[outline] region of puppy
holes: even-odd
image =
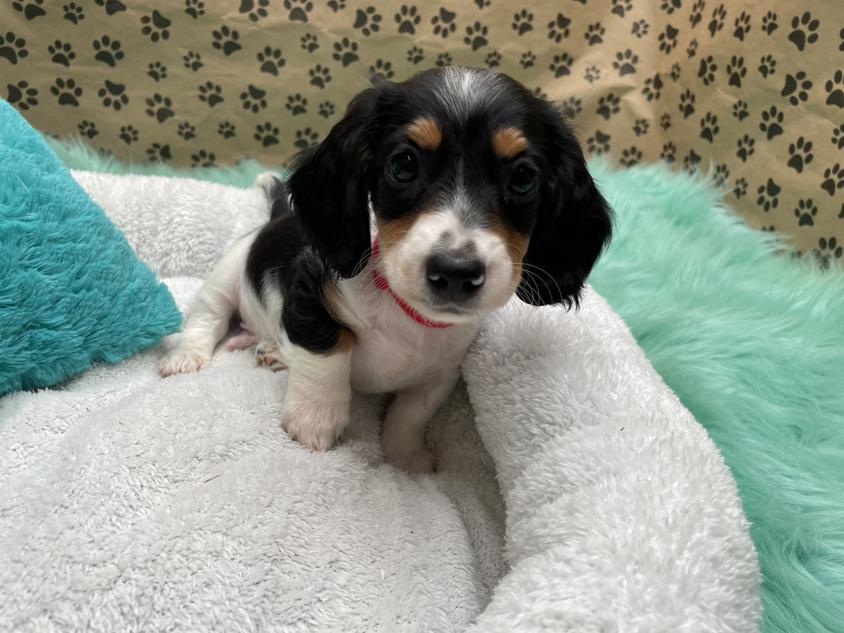
[[[411,472],[433,472],[432,458],[424,439],[427,422],[456,385],[462,360],[483,317],[504,304],[514,294],[531,305],[576,304],[586,278],[611,233],[611,213],[588,172],[581,149],[556,108],[504,74],[461,66],[428,70],[401,84],[382,82],[354,97],[345,115],[319,146],[299,157],[287,184],[263,178],[273,204],[270,222],[236,243],[211,272],[189,313],[180,342],[160,363],[161,375],[195,371],[208,362],[235,314],[258,342],[259,355],[269,363],[290,367],[281,423],[289,435],[313,450],[329,449],[348,426],[351,392],[396,394],[384,419],[382,442],[388,461]]]

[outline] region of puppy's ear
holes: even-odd
[[[530,277],[529,281],[523,280],[517,290],[518,296],[524,301],[537,305],[561,303],[568,307],[578,304],[585,280],[611,236],[612,212],[597,188],[589,172],[581,149],[576,139],[563,123],[555,108],[546,102],[544,134],[546,160],[551,167],[551,178],[544,184],[539,215],[524,259],[527,265],[524,273]]]
[[[368,201],[370,187],[369,166],[373,139],[377,138],[377,119],[376,112],[380,95],[388,88],[384,84],[362,91],[350,103],[344,118],[336,124],[322,143],[297,159],[289,184],[295,211],[307,238],[327,265],[343,277],[350,277],[357,273],[371,246]]]

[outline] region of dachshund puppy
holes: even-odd
[[[611,234],[611,213],[588,172],[581,149],[556,108],[506,75],[459,66],[428,70],[403,83],[382,82],[357,95],[321,145],[299,157],[287,182],[261,177],[273,203],[270,222],[239,240],[211,272],[193,305],[179,343],[160,363],[161,375],[195,371],[208,362],[235,314],[257,341],[260,359],[290,367],[281,423],[289,435],[313,450],[330,449],[347,427],[352,392],[396,394],[383,421],[382,443],[389,462],[413,472],[433,472],[432,458],[424,439],[427,422],[455,386],[464,356],[483,317],[516,296],[532,305],[576,304],[586,278]]]

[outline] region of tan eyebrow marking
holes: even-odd
[[[513,158],[522,152],[527,148],[528,143],[521,131],[513,127],[503,128],[495,132],[492,139],[492,144],[495,154],[501,158],[509,159]]]
[[[428,117],[423,116],[415,119],[408,127],[408,135],[421,149],[430,150],[434,150],[438,148],[442,140],[442,133],[439,124],[434,120]]]

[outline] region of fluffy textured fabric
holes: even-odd
[[[592,291],[579,312],[532,308],[515,302],[488,320],[465,363],[465,381],[435,418],[429,437],[441,472],[434,476],[410,476],[384,463],[378,436],[379,399],[357,399],[346,442],[328,453],[314,454],[288,439],[277,424],[286,375],[256,368],[250,352],[223,353],[201,373],[160,379],[154,370],[159,353],[150,350],[114,367],[97,367],[58,391],[14,395],[1,402],[0,483],[0,583],[4,588],[0,625],[3,630],[110,630],[463,631],[754,631],[760,612],[757,563],[734,483],[714,444],[653,370],[618,316]],[[213,213],[260,220],[255,191],[231,192],[223,206],[220,189],[196,182],[77,175],[157,269],[159,256],[173,274],[195,266],[189,253],[221,252],[241,228],[208,222],[188,244],[174,243],[178,223]],[[171,218],[170,230],[148,236],[133,214],[120,210],[143,192],[151,213]],[[200,284],[198,277],[177,277],[167,282],[182,305]],[[166,254],[182,247],[183,265]]]
[[[42,139],[7,102],[0,100],[0,396],[14,390],[50,386],[101,361],[115,362],[159,341],[161,337],[177,328],[181,318],[167,290],[137,257],[100,208],[95,206]]]

